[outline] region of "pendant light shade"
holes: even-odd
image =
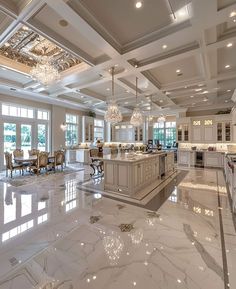
[[[104,120],[112,124],[115,124],[122,121],[122,115],[120,110],[114,98],[114,67],[112,67],[112,99],[108,105],[107,111],[105,113]]]
[[[142,125],[144,121],[142,112],[141,111],[138,107],[137,101],[138,87],[138,79],[136,76],[136,106],[133,111],[130,122],[133,126],[138,127],[136,126],[140,126]]]

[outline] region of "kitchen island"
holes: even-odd
[[[169,174],[174,172],[174,152],[168,152],[163,151],[153,154],[127,154],[107,155],[103,156],[104,168],[104,189],[105,191],[121,193],[129,196],[133,196],[137,193],[154,183],[162,177]]]

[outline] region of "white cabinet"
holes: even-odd
[[[189,130],[189,124],[185,123],[179,123],[177,126],[177,141],[180,142],[188,142],[190,141]]]
[[[178,164],[183,165],[188,165],[189,167],[190,161],[190,151],[186,151],[178,150]]]
[[[220,168],[223,167],[223,157],[222,153],[218,152],[205,152],[204,155],[204,166],[207,167],[216,167]]]
[[[217,142],[231,142],[232,138],[232,129],[231,127],[232,125],[230,121],[226,121],[224,122],[217,122]]]
[[[76,162],[76,152],[77,150],[68,149],[67,151],[66,149],[66,162],[68,163],[72,163]]]
[[[89,156],[89,149],[78,149],[76,152],[76,161],[81,163],[88,164],[89,162],[90,157]]]
[[[192,129],[192,141],[195,142],[201,142],[202,140],[202,129],[201,125],[197,126],[193,126]]]
[[[209,142],[210,143],[215,142],[215,137],[214,128],[216,128],[212,125],[208,126],[204,126],[204,136],[203,138],[205,142]]]
[[[130,123],[123,122],[113,126],[112,129],[112,140],[116,142],[124,142],[128,143],[137,142],[142,142],[143,140],[143,133],[144,129],[143,126],[134,128]]]

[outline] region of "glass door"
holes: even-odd
[[[12,153],[16,148],[16,124],[14,123],[4,123],[4,142],[4,152],[8,152]]]
[[[47,149],[47,129],[46,124],[38,124],[37,134],[38,144],[37,146],[40,151],[46,151]]]
[[[24,154],[28,154],[28,150],[31,150],[32,142],[32,125],[26,124],[21,124],[21,148],[24,152]]]

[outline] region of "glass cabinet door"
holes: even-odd
[[[184,125],[184,141],[188,141],[189,139],[189,132],[188,125]]]
[[[177,137],[178,141],[182,141],[182,125],[179,125],[177,131]]]
[[[223,124],[221,123],[217,123],[217,141],[223,141]]]
[[[226,122],[228,123],[225,123],[225,141],[231,141],[231,127],[230,122]]]

